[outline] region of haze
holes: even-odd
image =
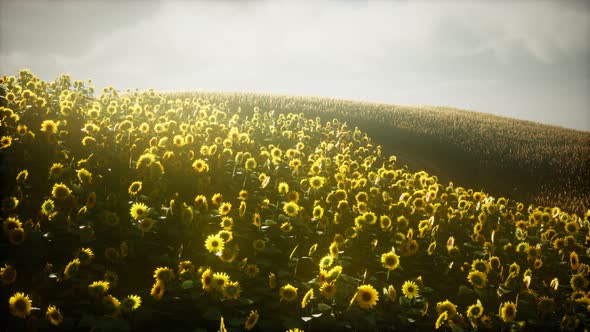
[[[582,2],[505,2],[305,1],[301,2],[269,1],[194,2],[184,1],[0,1],[0,69],[2,74],[15,75],[20,68],[29,68],[44,80],[52,80],[62,73],[70,73],[74,79],[92,79],[98,89],[111,85],[120,90],[128,89],[244,91],[331,97],[398,104],[450,106],[590,131],[590,7]]]

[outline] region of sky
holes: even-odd
[[[76,79],[92,79],[97,89],[110,85],[120,90],[130,89],[234,91],[320,96],[404,105],[448,106],[590,131],[590,5],[584,1],[364,1],[357,0],[275,1],[142,1],[0,0],[0,74],[15,75],[19,69],[28,68],[41,79],[52,80],[64,72]]]

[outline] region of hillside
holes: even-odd
[[[590,207],[590,133],[476,112],[440,107],[420,107],[380,104],[314,97],[270,95],[266,94],[239,93],[188,92],[171,94],[171,96],[202,97],[218,102],[227,100],[232,107],[252,107],[256,105],[282,113],[301,112],[312,118],[318,116],[325,121],[337,118],[370,133],[376,144],[382,145],[384,151],[397,157],[400,165],[406,164],[414,171],[423,169],[436,176],[444,183],[451,181],[460,185],[476,188],[498,195],[508,195],[524,202],[539,205],[557,205],[569,211],[584,214]]]
[[[63,75],[47,83],[26,70],[0,79],[0,189],[2,233],[0,240],[0,331],[159,331],[169,329],[180,331],[420,331],[436,329],[459,331],[577,330],[590,324],[589,214],[579,215],[562,209],[552,202],[546,206],[526,205],[507,194],[497,196],[475,188],[440,182],[439,178],[422,170],[408,169],[373,140],[372,136],[383,137],[389,125],[375,126],[375,119],[398,114],[394,110],[364,114],[364,120],[374,124],[364,132],[331,114],[361,118],[357,105],[333,108],[329,116],[318,99],[228,97],[160,94],[152,90],[123,93],[107,87],[96,97],[93,88]],[[431,117],[438,113],[413,110]],[[314,117],[313,110],[331,120]],[[403,116],[408,129],[412,117]]]

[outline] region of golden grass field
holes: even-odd
[[[316,98],[224,93],[159,93],[152,90],[121,92],[109,87],[96,94],[90,85],[64,74],[49,83],[24,70],[0,80],[0,154],[2,235],[0,239],[0,331],[148,331],[165,329],[183,331],[418,331],[579,330],[590,324],[589,247],[588,176],[581,171],[588,165],[588,133],[450,109],[410,108]]]

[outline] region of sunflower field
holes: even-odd
[[[196,97],[181,97],[149,91],[121,92],[109,87],[96,94],[90,82],[74,81],[65,74],[48,83],[24,69],[15,76],[3,76],[0,81],[1,235],[0,244],[0,331],[143,331],[169,329],[180,331],[395,331],[578,330],[590,324],[589,255],[589,212],[577,213],[555,206],[533,205],[440,181],[437,176],[403,167],[366,133],[336,118],[326,121],[303,112],[280,112],[269,108]]]

